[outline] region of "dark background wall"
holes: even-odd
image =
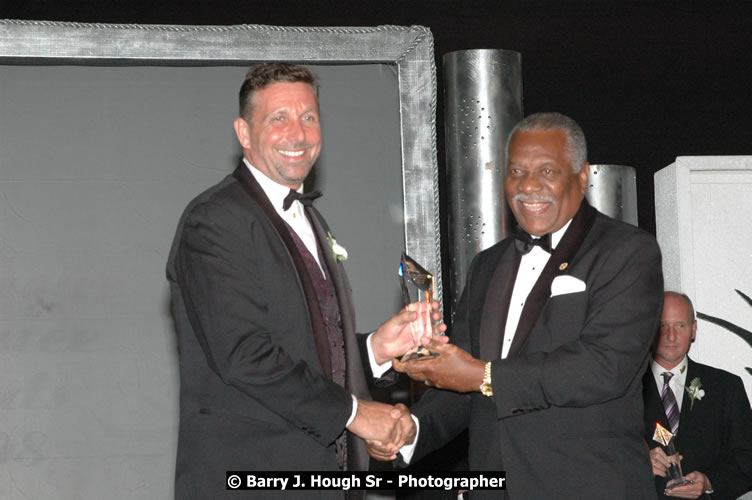
[[[540,0],[504,2],[498,1],[412,0],[322,2],[294,0],[275,2],[232,0],[191,2],[134,0],[106,2],[45,1],[5,2],[0,11],[1,18],[112,23],[175,24],[260,24],[298,26],[368,26],[384,24],[428,26],[433,34],[439,76],[442,56],[449,51],[477,48],[502,48],[522,52],[525,113],[555,109],[570,115],[581,123],[589,140],[591,162],[631,165],[637,168],[640,226],[654,232],[653,173],[683,155],[752,154],[747,118],[751,107],[752,66],[750,17],[752,6],[749,2],[596,2]],[[439,110],[439,143],[443,147],[441,106]],[[438,161],[443,168],[443,148]]]

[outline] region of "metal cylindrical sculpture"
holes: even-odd
[[[523,118],[521,59],[520,53],[507,50],[467,50],[448,53],[443,58],[445,138],[448,193],[448,225],[450,252],[450,280],[452,304],[456,303],[462,290],[469,265],[475,254],[501,240],[509,233],[512,219],[505,201],[503,185],[505,163],[504,148],[507,135],[518,121]]]
[[[619,165],[591,164],[590,169],[586,197],[589,203],[603,213],[611,217],[638,226],[636,183],[636,173],[633,167]]]

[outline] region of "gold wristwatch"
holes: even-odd
[[[490,361],[485,364],[484,370],[484,374],[482,382],[480,386],[480,391],[484,396],[489,397],[493,396],[493,389],[491,383],[491,363]]]

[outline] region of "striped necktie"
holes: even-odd
[[[661,398],[670,428],[671,432],[675,435],[677,432],[679,424],[679,414],[678,405],[673,391],[669,386],[669,381],[675,375],[671,372],[663,372],[662,375],[664,382],[661,394]]]

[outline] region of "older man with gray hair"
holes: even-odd
[[[470,498],[536,499],[540,498],[615,499],[655,498],[651,470],[642,433],[642,375],[646,369],[652,334],[658,323],[663,285],[660,252],[653,235],[599,213],[584,200],[589,174],[585,136],[575,120],[554,112],[528,116],[515,127],[508,138],[505,189],[506,198],[519,226],[518,233],[479,253],[472,262],[449,334],[452,343],[428,345],[440,355],[431,360],[395,362],[396,369],[437,388],[428,391],[412,411],[419,425],[406,430],[415,448],[401,448],[402,459],[411,461],[436,449],[465,428],[470,428],[469,463],[471,471],[507,471],[506,492],[473,491]],[[370,444],[371,455],[384,460],[396,458],[396,449]]]

